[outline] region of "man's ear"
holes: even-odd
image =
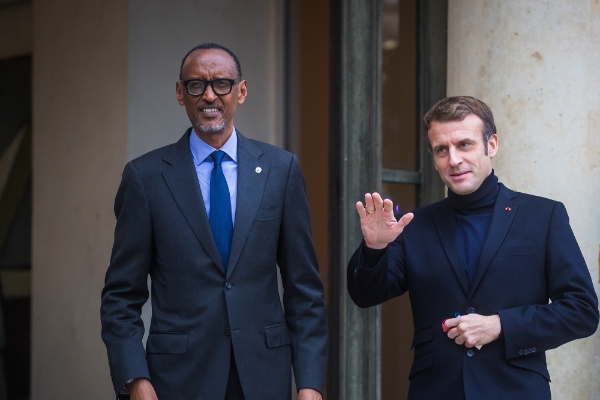
[[[246,98],[247,94],[247,87],[246,80],[241,80],[243,81],[240,81],[238,86],[237,101],[238,104],[243,104]]]
[[[498,138],[496,134],[493,134],[489,139],[487,144],[488,148],[488,155],[491,159],[492,158],[497,154],[498,148]]]
[[[181,82],[176,82],[176,97],[178,101],[178,102],[182,107],[184,104],[184,99],[183,86]]]

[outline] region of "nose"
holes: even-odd
[[[218,97],[214,92],[211,85],[207,85],[207,86],[204,93],[203,93],[202,97],[206,102],[210,103],[214,102],[217,98]]]
[[[451,166],[458,166],[462,161],[462,159],[459,152],[455,149],[451,147],[449,150],[449,162]]]

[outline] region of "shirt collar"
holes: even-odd
[[[199,165],[208,158],[210,159],[210,156],[216,149],[209,145],[199,138],[194,129],[193,128],[190,137],[190,148],[196,165]],[[230,159],[237,163],[237,133],[235,128],[233,128],[232,134],[220,150],[224,151],[227,155],[226,158]]]

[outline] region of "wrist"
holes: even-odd
[[[388,245],[388,243],[386,243],[370,242],[365,239],[365,246],[371,249],[377,250],[381,250],[385,249]]]

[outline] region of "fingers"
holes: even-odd
[[[442,328],[446,332],[449,339],[453,340],[458,345],[462,345],[465,343],[465,339],[461,337],[461,335],[458,329],[459,323],[460,322],[459,318],[451,318],[443,321]]]
[[[456,318],[450,318],[445,320],[444,323],[445,327],[449,330],[459,325],[459,317]]]
[[[362,218],[366,216],[366,211],[365,207],[364,207],[362,202],[358,201],[356,204],[356,208],[359,215]]]
[[[383,200],[383,207],[384,211],[388,212],[393,212],[393,203],[390,199],[387,199]]]
[[[366,193],[365,196],[364,210],[366,215],[370,214],[378,210],[383,209],[383,201],[380,195],[376,193]],[[357,209],[360,215],[359,205],[357,202]],[[359,204],[362,206],[362,203]]]
[[[365,203],[364,208],[366,209],[366,213],[368,214],[374,212],[375,210],[375,206],[373,201],[373,197],[371,193],[366,193],[365,196]]]
[[[484,316],[477,314],[471,314],[464,316],[456,318],[444,320],[444,329],[447,333],[448,338],[454,340],[457,345],[464,345],[468,348],[475,347],[480,347],[497,339],[501,331],[501,323],[499,315]]]
[[[372,197],[374,206],[374,210],[379,210],[383,209],[383,200],[381,196],[377,193],[376,192],[372,194]]]

